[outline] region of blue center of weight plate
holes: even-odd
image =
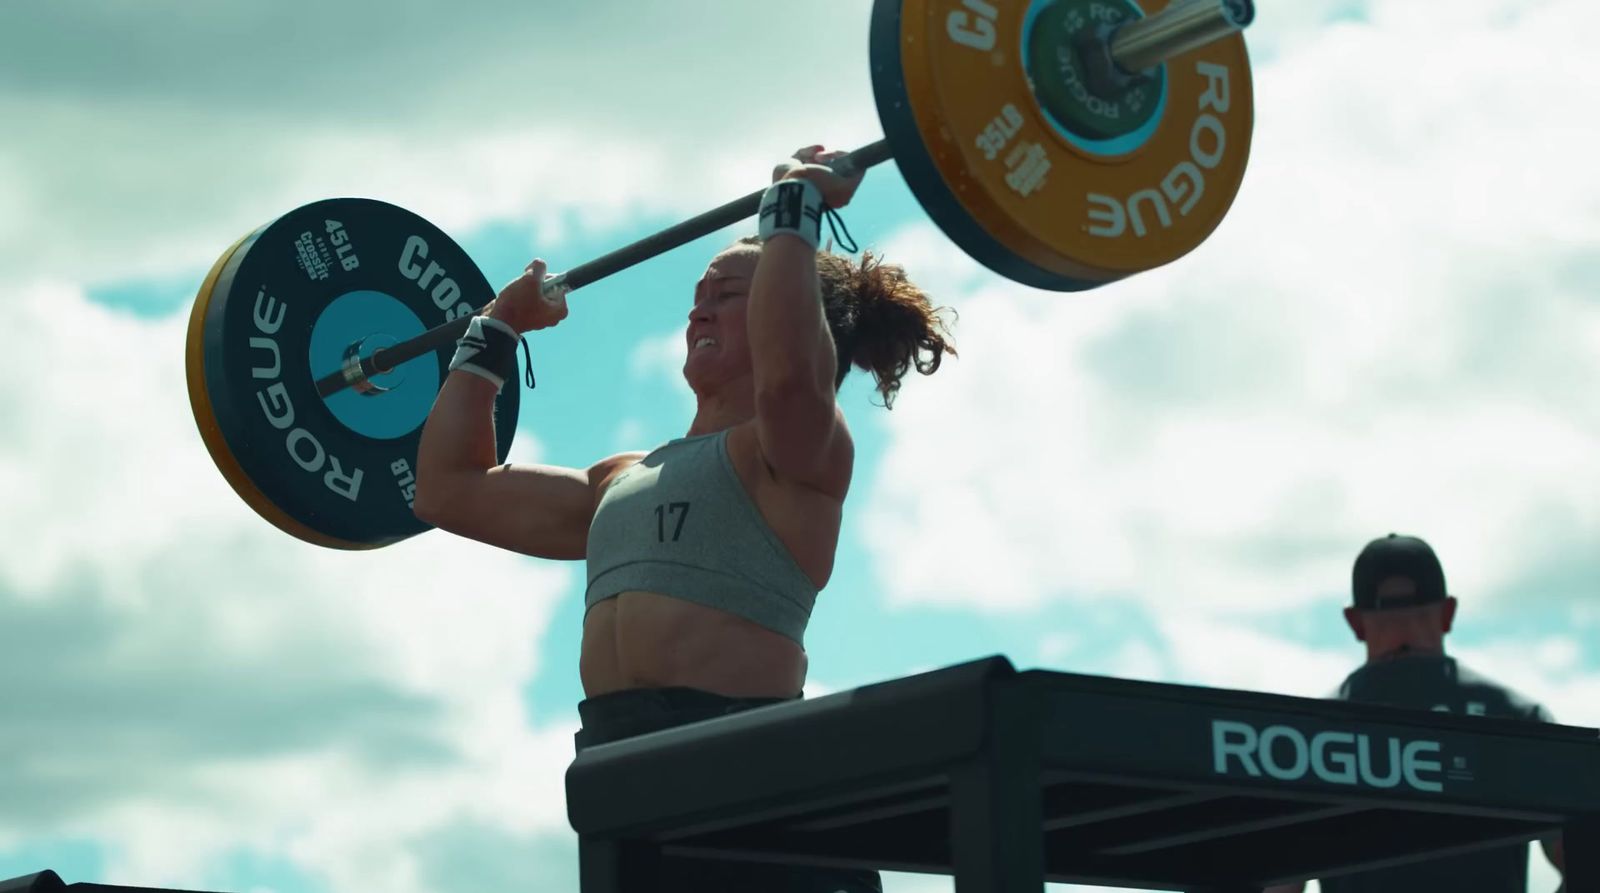
[[[390,390],[366,395],[348,387],[325,399],[325,404],[338,421],[351,430],[371,438],[384,440],[402,437],[416,430],[425,420],[441,387],[438,356],[431,352],[405,362],[392,371],[372,377],[371,383]],[[341,369],[346,349],[354,342],[368,340],[360,355],[369,356],[375,347],[386,347],[422,334],[426,329],[416,314],[399,300],[380,292],[363,290],[346,293],[329,303],[315,323],[310,340],[309,361],[314,379]]]

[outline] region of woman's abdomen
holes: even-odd
[[[804,650],[792,640],[726,612],[654,593],[629,591],[593,606],[585,620],[579,670],[587,697],[630,688],[689,687],[734,697],[791,697],[801,693],[808,664]]]

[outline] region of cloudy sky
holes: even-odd
[[[286,537],[245,508],[215,470],[195,430],[183,377],[184,323],[206,269],[236,238],[300,204],[338,194],[378,197],[421,213],[455,236],[496,284],[538,255],[566,268],[762,185],[774,161],[810,142],[850,148],[878,137],[865,52],[869,0],[818,0],[797,11],[749,2],[415,2],[8,0],[0,5],[0,349],[7,358],[0,387],[0,879],[51,867],[73,880],[264,893],[447,893],[464,889],[576,889],[575,849],[561,789],[576,721],[582,568],[510,556],[434,532],[374,553],[329,552]],[[957,310],[960,357],[882,410],[859,378],[842,395],[861,448],[839,565],[808,633],[814,695],[999,652],[1022,666],[1320,696],[1361,660],[1338,615],[1360,544],[1395,529],[1434,543],[1462,603],[1455,653],[1548,704],[1563,722],[1600,726],[1600,184],[1590,106],[1600,84],[1591,56],[1600,8],[1577,0],[1421,0],[1264,1],[1250,36],[1257,104],[1252,162],[1233,210],[1212,239],[1178,263],[1087,294],[1053,294],[1018,287],[965,260],[919,210],[892,164],[873,170],[846,216],[852,232]],[[524,395],[515,455],[574,466],[680,435],[690,420],[679,333],[699,270],[738,227],[573,294],[570,320],[530,341],[540,386]],[[949,879],[887,875],[890,893],[949,891]],[[1554,888],[1551,871],[1534,858],[1535,889]]]

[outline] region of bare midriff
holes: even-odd
[[[726,612],[655,593],[629,590],[593,606],[585,618],[580,659],[580,675],[586,697],[635,688],[687,687],[732,697],[794,697],[802,691],[809,661],[803,648],[793,640]]]

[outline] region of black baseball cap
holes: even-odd
[[[1446,582],[1441,564],[1431,547],[1420,538],[1392,533],[1385,537],[1373,540],[1365,546],[1355,561],[1352,577],[1353,601],[1355,607],[1362,610],[1383,610],[1413,607],[1443,601],[1447,596]],[[1379,583],[1392,577],[1401,577],[1413,581],[1415,593],[1407,596],[1378,598]]]

